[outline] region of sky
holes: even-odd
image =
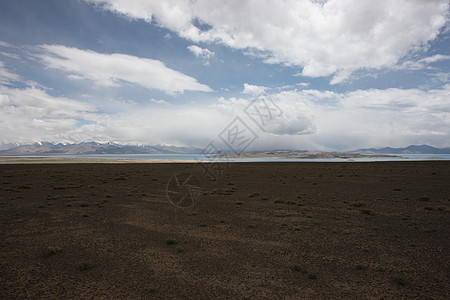
[[[27,144],[41,141],[69,143],[96,141],[138,145],[142,144],[205,147],[212,144],[221,149],[230,148],[234,151],[253,150],[296,149],[342,151],[374,147],[404,147],[411,144],[450,148],[450,47],[449,2],[437,0],[228,0],[153,0],[0,0],[0,148],[10,144]]]

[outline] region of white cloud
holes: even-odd
[[[402,147],[412,144],[429,144],[439,147],[449,147],[450,135],[450,85],[446,85],[445,88],[425,91],[418,89],[378,89],[358,90],[346,93],[339,93],[331,91],[307,90],[296,90],[284,91],[270,95],[284,113],[274,124],[272,132],[278,135],[265,135],[260,133],[260,138],[253,146],[257,149],[308,149],[331,150],[353,150],[358,148],[391,146],[396,147]],[[220,103],[226,107],[236,107],[230,115],[239,113],[247,104],[238,99],[222,99]],[[221,111],[226,111],[223,106]]]
[[[433,63],[444,60],[449,60],[450,58],[450,56],[448,55],[443,55],[437,54],[432,56],[423,58],[419,60],[421,62],[429,64],[429,63]]]
[[[98,86],[122,86],[127,83],[141,86],[148,89],[159,89],[169,94],[182,93],[187,90],[208,92],[212,90],[206,85],[198,83],[196,79],[174,70],[167,67],[161,61],[122,54],[103,54],[88,50],[84,50],[58,45],[42,45],[37,48],[42,53],[36,54],[47,68],[60,70],[67,73],[69,78],[75,80],[89,80]]]
[[[303,109],[298,105],[291,105],[293,103],[285,102],[278,103],[280,108],[283,113],[279,116],[274,117],[272,120],[266,122],[264,130],[268,133],[279,135],[290,136],[290,138],[295,139],[296,136],[303,135],[307,135],[314,134],[317,129],[314,116],[307,110]],[[271,137],[269,136],[267,137],[270,141]]]
[[[258,93],[258,97],[252,97],[247,99],[241,98],[234,98],[227,99],[223,98],[219,98],[217,103],[209,106],[229,116],[230,120],[236,116],[240,116],[246,123],[256,131],[263,131],[257,134],[266,135],[265,138],[271,139],[271,135],[278,135],[289,136],[294,139],[299,135],[305,135],[314,133],[316,129],[314,122],[314,116],[311,115],[311,111],[303,101],[293,101],[289,98],[282,97],[283,92],[270,95]],[[243,113],[246,109],[247,113]]]
[[[9,43],[2,41],[0,41],[0,46],[3,47],[13,47],[13,45]]]
[[[7,58],[18,59],[16,60],[20,59],[20,56],[16,54],[8,52],[2,51],[0,51],[0,56],[9,57]]]
[[[262,132],[254,122],[245,115],[244,110],[254,99],[249,95],[245,98],[221,98],[214,100],[208,106],[200,105],[154,105],[153,103],[165,104],[159,99],[152,99],[147,103],[139,104],[127,101],[99,101],[96,105],[72,99],[50,96],[49,92],[39,87],[31,87],[24,89],[0,87],[0,143],[44,141],[67,142],[76,142],[96,140],[126,143],[135,143],[189,145],[204,147],[211,141],[219,141],[217,136],[238,115],[261,137],[248,150],[275,149],[287,149],[351,150],[358,148],[388,146],[400,147],[412,144],[429,144],[440,147],[450,147],[450,85],[446,85],[442,88],[426,91],[418,89],[378,89],[358,90],[346,93],[314,90],[285,90],[269,95],[283,113],[272,122],[266,132]],[[116,106],[113,112],[106,114],[101,106]]]
[[[291,136],[298,135],[305,135],[312,134],[316,132],[316,127],[312,119],[309,118],[304,115],[300,115],[287,117],[284,115],[269,124],[269,128],[267,128],[267,132],[279,135],[287,135]]]
[[[14,81],[19,81],[21,77],[19,75],[9,72],[4,66],[3,62],[1,60],[0,62],[0,84],[6,84],[10,83]]]
[[[8,106],[10,102],[9,101],[9,96],[6,94],[0,94],[0,108]]]
[[[170,104],[166,101],[161,99],[157,100],[159,99],[150,99],[150,102],[158,104],[162,104],[166,105]]]
[[[435,78],[431,79],[434,81],[440,82],[447,83],[450,81],[450,73],[440,72],[436,72],[438,73],[428,74],[431,75]]]
[[[11,49],[17,49],[18,47],[6,42],[2,41],[0,41],[0,48],[7,48],[7,51],[1,51],[0,49],[0,56],[2,56],[14,59],[20,59],[20,57],[18,54],[14,53],[11,52]]]
[[[43,90],[32,87],[24,89],[15,89],[2,86],[0,89],[0,142],[4,143],[15,142],[54,141],[69,140],[73,138],[71,134],[81,120],[87,120],[95,112],[96,108],[90,104],[62,97],[52,97]]]
[[[209,64],[209,60],[213,57],[214,57],[215,53],[206,48],[202,48],[198,46],[194,45],[191,45],[186,48],[198,58],[202,58],[200,59],[204,60],[204,64],[207,65]]]
[[[433,68],[429,65],[437,62],[450,59],[450,55],[445,55],[437,54],[432,56],[423,58],[416,61],[412,61],[410,60],[404,62],[399,66],[394,67],[394,69],[403,70],[418,70],[427,68],[429,69]]]
[[[283,91],[269,95],[284,113],[278,118],[271,131],[277,135],[270,135],[259,133],[260,137],[254,145],[255,149],[279,149],[283,148],[333,150],[353,150],[358,148],[390,146],[401,147],[413,144],[429,144],[440,147],[449,147],[450,134],[450,84],[440,89],[426,91],[418,89],[378,89],[358,90],[346,93],[339,93],[331,91],[307,90],[297,90]],[[228,114],[230,119],[240,113],[248,105],[249,100],[232,98],[227,100],[222,98],[217,105],[221,111]],[[251,126],[257,126],[249,119],[247,123]]]
[[[263,86],[253,85],[246,83],[244,83],[244,88],[242,92],[244,94],[257,95],[265,91],[270,89],[270,88]]]
[[[447,0],[412,1],[408,0],[382,0],[378,1],[360,0],[299,1],[293,0],[275,1],[265,0],[234,1],[208,0],[188,1],[174,0],[170,1],[118,0],[85,0],[130,19],[142,19],[148,22],[154,21],[160,26],[166,28],[191,41],[221,43],[230,47],[243,50],[247,53],[263,59],[268,63],[280,63],[303,68],[301,74],[310,77],[334,76],[330,83],[335,84],[343,82],[356,70],[389,68],[395,66],[405,55],[426,49],[428,42],[434,39],[445,25],[449,14]],[[207,28],[197,24],[208,24]]]
[[[448,101],[450,94],[450,86],[448,85],[442,89],[425,91],[417,89],[391,89],[381,90],[377,89],[359,90],[342,94],[335,94],[334,98],[336,105],[331,106],[317,105],[312,108],[320,133],[311,139],[317,144],[327,145],[338,149],[349,150],[353,148],[390,146],[399,147],[406,146],[410,144],[429,144],[444,147],[450,146],[450,105]]]
[[[105,112],[99,113],[97,109],[103,110],[100,106],[96,107],[92,104],[61,97],[53,97],[41,88],[32,87],[24,89],[15,89],[2,87],[0,91],[0,143],[9,143],[13,142],[26,143],[38,141],[65,142],[76,142],[96,140],[101,141],[115,141],[123,143],[135,143],[164,144],[205,146],[212,140],[217,140],[217,136],[229,123],[232,119],[239,115],[257,131],[257,126],[244,114],[243,110],[253,99],[232,98],[228,99],[221,98],[206,107],[197,105],[137,105],[126,102],[115,102],[116,108],[115,112],[107,114]],[[305,134],[305,121],[301,112],[302,108],[298,104],[287,109],[291,113],[284,115],[283,119],[273,123],[269,131],[278,134]],[[150,103],[165,104],[165,100],[150,99]],[[110,101],[98,105],[110,106]],[[283,107],[291,105],[284,102]]]

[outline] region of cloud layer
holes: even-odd
[[[1,143],[45,141],[65,142],[98,141],[113,141],[123,143],[134,143],[186,145],[204,147],[211,141],[218,141],[218,135],[238,116],[258,134],[259,138],[248,150],[295,148],[299,149],[350,150],[357,148],[387,146],[406,146],[410,144],[429,144],[440,147],[446,147],[450,138],[450,84],[440,89],[425,91],[417,89],[381,89],[358,90],[346,93],[339,93],[328,91],[292,89],[270,94],[270,97],[283,112],[264,132],[244,113],[244,109],[253,101],[253,95],[242,98],[224,98],[212,99],[209,106],[163,105],[163,100],[150,101],[147,105],[129,105],[126,110],[110,114],[100,113],[102,108],[77,100],[52,96],[39,87],[29,87],[25,89],[17,89],[2,87],[0,93],[0,119]]]
[[[94,120],[96,108],[91,104],[62,97],[53,97],[43,90],[35,87],[30,87],[23,89],[0,87],[0,133],[1,131],[0,143],[27,143],[37,141],[77,141],[83,138],[91,138],[88,133],[79,131],[82,122],[86,122],[90,119]]]
[[[123,86],[126,84],[134,84],[149,89],[154,89],[161,90],[169,94],[183,93],[185,91],[202,91],[206,92],[213,91],[208,86],[197,82],[195,78],[191,77],[167,67],[161,61],[133,56],[124,54],[103,54],[88,50],[84,50],[58,45],[44,45],[37,47],[40,53],[36,55],[47,68],[59,70],[68,74],[69,79],[78,80],[91,80],[95,85],[108,87],[119,86]]]
[[[233,1],[209,0],[188,1],[176,0],[167,1],[123,0],[85,0],[102,8],[131,19],[140,19],[150,22],[155,22],[160,26],[175,32],[181,37],[196,42],[220,43],[233,48],[244,50],[247,54],[261,58],[268,63],[280,63],[299,67],[303,76],[315,77],[332,76],[330,84],[343,83],[355,70],[391,68],[407,55],[427,48],[428,42],[434,39],[445,25],[449,14],[447,0],[399,0],[395,1],[385,0],[376,1],[368,0],[343,0],[316,1],[310,0],[301,1],[293,0],[275,1],[267,0]]]

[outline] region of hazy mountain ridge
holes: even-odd
[[[85,142],[76,144],[66,144],[60,143],[56,144],[47,142],[41,142],[28,145],[21,145],[6,149],[0,151],[0,154],[9,155],[29,155],[62,154],[71,155],[94,154],[175,154],[200,153],[202,149],[193,147],[182,147],[162,145],[125,145],[114,143]]]
[[[192,147],[182,147],[162,145],[126,145],[109,142],[104,143],[98,142],[85,142],[72,144],[64,143],[37,142],[35,143],[26,145],[8,144],[1,145],[0,150],[0,155],[29,155],[62,154],[70,155],[97,154],[193,154],[202,152],[202,148]],[[438,148],[427,145],[411,145],[404,148],[394,148],[390,147],[378,148],[367,148],[344,152],[332,152],[301,150],[286,150],[256,151],[248,152],[247,155],[255,154],[265,154],[271,156],[304,156],[317,155],[322,156],[327,153],[334,156],[344,156],[350,154],[372,155],[377,154],[450,154],[450,148]],[[227,151],[222,152],[227,154]]]
[[[353,151],[350,151],[350,153],[371,154],[450,154],[450,148],[438,148],[427,145],[411,145],[404,148],[394,148],[390,147],[378,148],[373,148],[361,149]]]
[[[347,159],[364,158],[368,156],[368,155],[357,153],[328,152],[321,151],[295,150],[274,150],[276,151],[253,152],[249,152],[238,154],[220,154],[213,157],[243,158],[265,158],[269,157],[294,159],[333,159],[337,158],[342,159]],[[396,155],[378,154],[372,154],[371,157],[397,157]]]

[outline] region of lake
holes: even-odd
[[[349,158],[351,159],[333,158],[305,159],[295,159],[271,157],[269,158],[228,158],[228,162],[363,162],[386,161],[402,161],[406,160],[419,161],[435,161],[450,160],[450,154],[393,154],[399,157],[373,157],[369,155],[363,158]],[[9,156],[0,156],[1,157],[42,158],[85,158],[106,159],[137,160],[141,159],[150,160],[173,160],[196,161],[219,161],[219,159],[200,154],[88,154],[84,155],[31,155]],[[430,159],[433,157],[439,157],[443,159]],[[222,157],[220,160],[225,161]]]

